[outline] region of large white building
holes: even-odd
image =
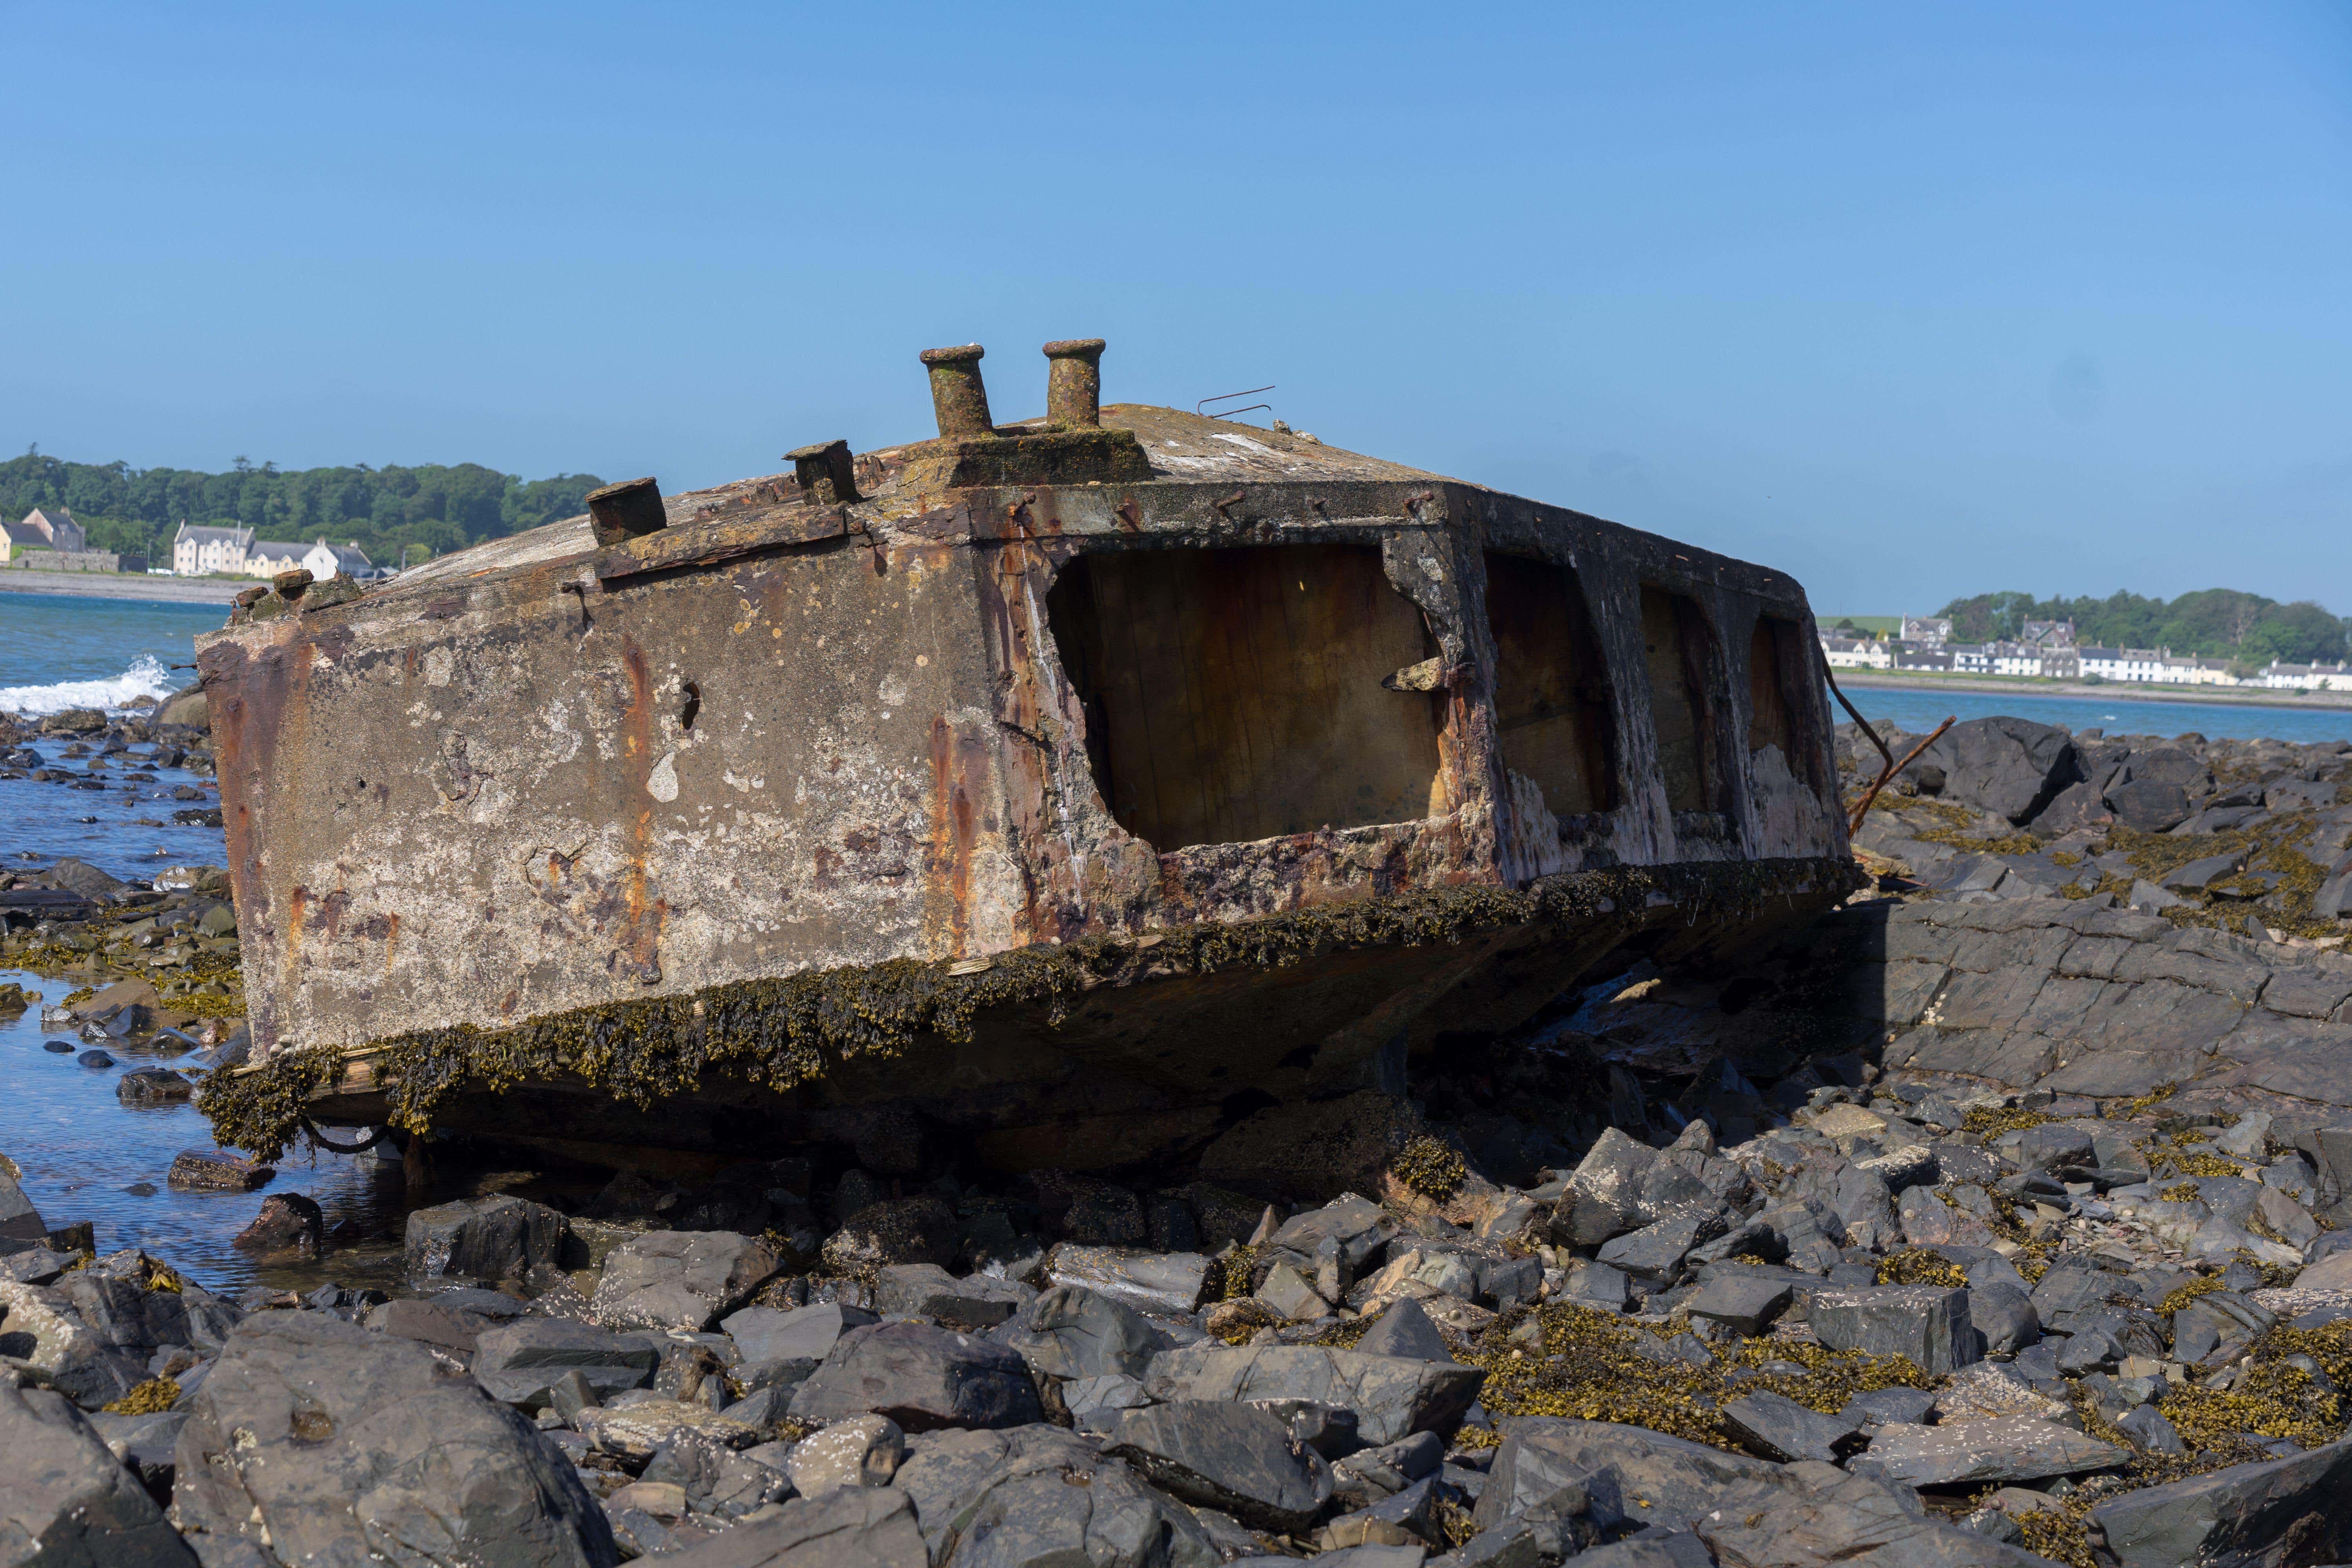
[[[1865,638],[1844,638],[1823,634],[1821,639],[1825,662],[1832,668],[1886,669],[1892,667],[1893,654],[1889,645],[1881,640]]]
[[[2096,676],[2104,679],[2123,682],[2160,683],[2168,679],[2165,672],[2168,655],[2163,650],[2143,649],[2120,649],[2087,647],[2080,649],[2080,669],[2084,677]]]
[[[236,527],[194,527],[183,521],[173,539],[173,572],[181,575],[242,574],[247,572],[247,562],[254,531]]]
[[[2352,690],[2352,668],[2341,662],[2332,665],[2289,664],[2274,662],[2258,674],[2251,681],[2269,689],[2315,690]]]
[[[311,544],[255,539],[253,529],[234,527],[194,527],[183,521],[173,541],[173,571],[184,576],[220,574],[268,577],[298,568],[310,570],[316,580],[323,581],[340,573],[365,581],[378,575],[377,569],[354,542],[337,547],[320,538]]]

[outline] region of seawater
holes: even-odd
[[[1965,720],[2008,715],[2079,731],[2099,727],[2108,735],[2133,734],[2168,737],[2194,732],[2210,739],[2251,740],[2266,738],[2301,744],[2352,739],[2352,709],[2318,709],[2143,700],[1854,686],[1844,689],[1846,697],[1874,724],[1885,720],[1906,732],[1925,735],[1948,716]],[[1842,722],[1850,716],[1831,698],[1832,715]]]

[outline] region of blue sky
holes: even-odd
[[[2321,4],[1136,7],[110,5],[0,5],[13,67],[0,146],[10,220],[0,253],[0,447],[152,467],[475,460],[521,473],[656,474],[673,489],[774,469],[786,448],[838,435],[863,447],[929,431],[919,348],[980,340],[1000,418],[1042,407],[1044,340],[1104,335],[1107,397],[1175,404],[1269,382],[1278,414],[1332,442],[1568,504],[1796,572],[1823,611],[1916,611],[1981,589],[2166,594],[2220,584],[2352,607],[2352,9]]]

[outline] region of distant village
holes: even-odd
[[[257,539],[252,528],[180,525],[172,542],[172,560],[168,568],[152,567],[144,555],[89,550],[86,535],[67,507],[35,508],[19,522],[0,522],[0,563],[16,569],[73,572],[148,574],[159,571],[181,576],[236,575],[268,578],[295,568],[308,569],[320,582],[340,573],[364,583],[394,574],[390,569],[377,567],[355,542],[333,546],[322,537],[310,543]]]
[[[2301,690],[2352,690],[2352,666],[2273,662],[2264,668],[2232,669],[2233,660],[2177,655],[2167,649],[2078,647],[2074,621],[2024,621],[2019,640],[1976,644],[1953,642],[1950,618],[1900,616],[1898,635],[1869,637],[1822,622],[1817,626],[1825,660],[1832,669],[2042,678],[2051,679]]]

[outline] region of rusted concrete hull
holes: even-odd
[[[1151,409],[1106,409],[1104,424],[1134,429],[1156,470],[1150,481],[893,491],[894,476],[941,470],[922,447],[859,458],[859,504],[816,507],[785,477],[669,500],[669,528],[599,552],[581,520],[454,557],[352,603],[240,625],[204,644],[257,1053],[468,1025],[488,1030],[788,974],[914,961],[954,967],[1026,949],[1155,935],[1455,889],[1512,889],[1619,868],[1780,867],[1769,915],[1724,891],[1671,913],[1496,927],[1465,943],[1325,944],[1310,962],[1104,984],[1055,1030],[1032,1014],[977,1019],[972,1042],[826,1070],[787,1107],[772,1094],[745,1113],[774,1131],[812,1106],[919,1094],[1008,1161],[1117,1164],[1119,1141],[1066,1106],[1109,1096],[1097,1123],[1172,1117],[1170,1142],[1205,1146],[1240,1093],[1325,1096],[1392,1083],[1398,1052],[1448,1027],[1510,1027],[1611,943],[1666,922],[1720,937],[1743,921],[1801,918],[1844,891],[1846,856],[1803,593],[1788,578],[1568,511],[1252,431],[1227,458],[1233,427]],[[366,1095],[320,1111],[370,1119]]]

